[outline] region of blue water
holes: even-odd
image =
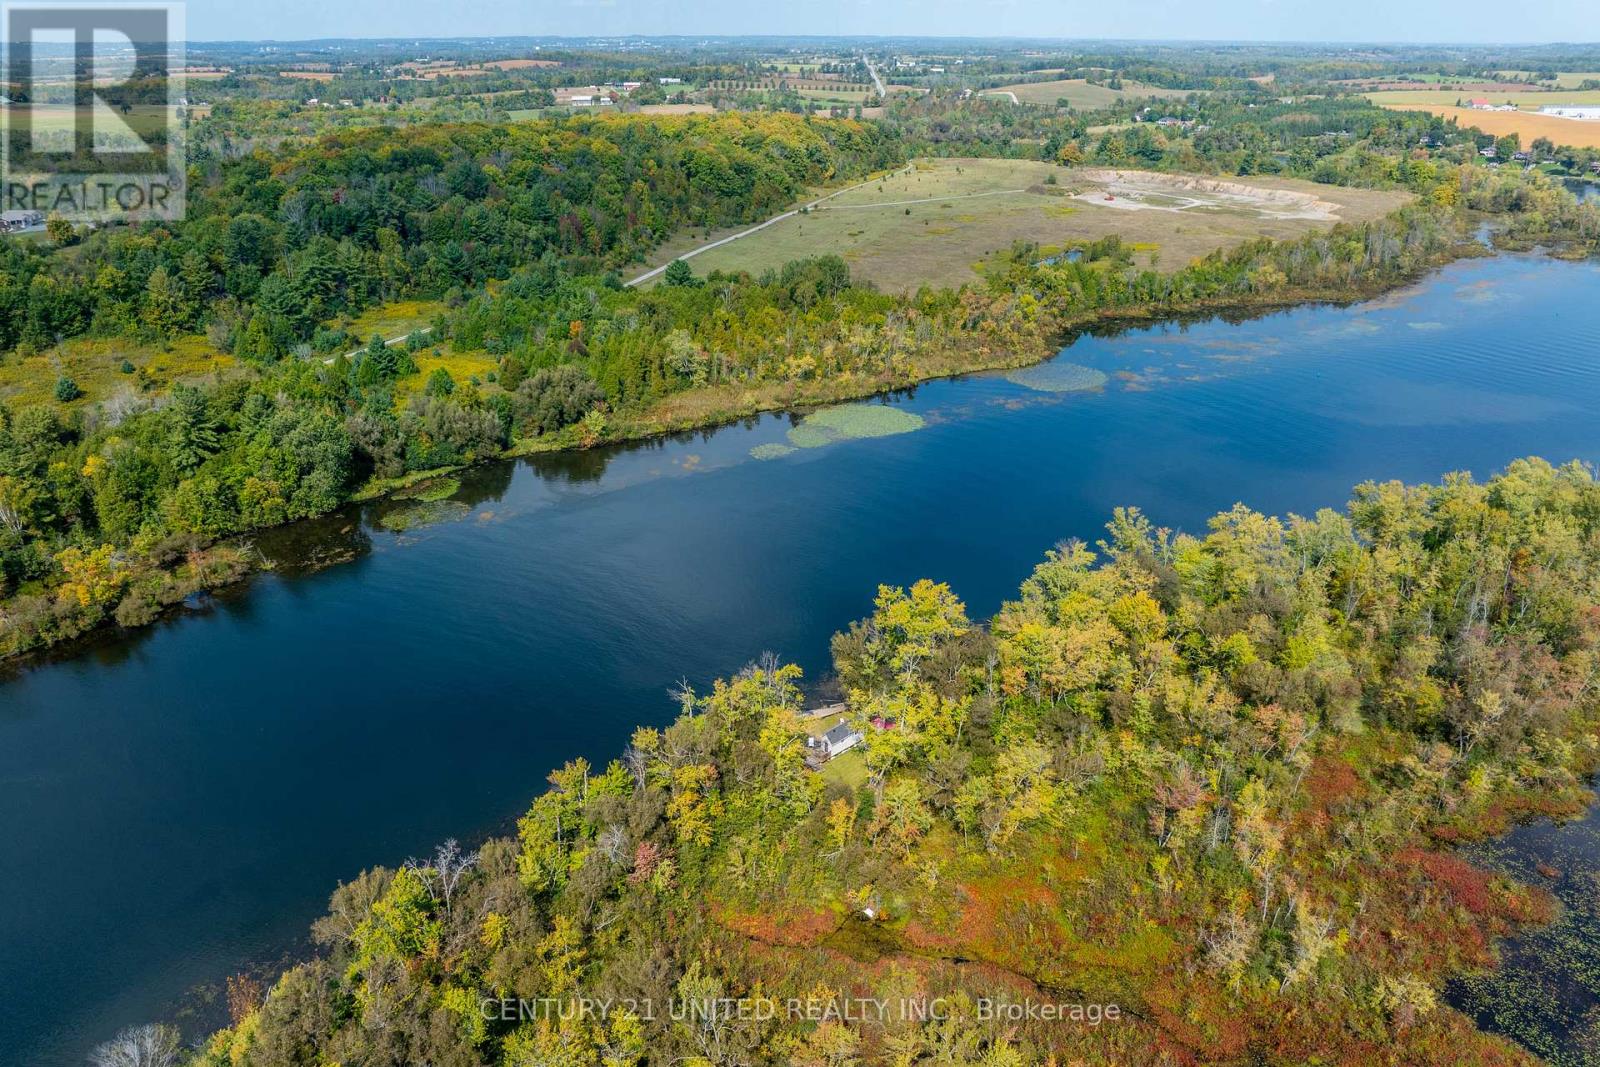
[[[1236,501],[1277,512],[1341,505],[1361,479],[1431,479],[1460,468],[1485,476],[1519,455],[1600,459],[1600,266],[1511,257],[1456,264],[1412,290],[1361,306],[1308,308],[1237,322],[1214,320],[1078,339],[1061,358],[1108,374],[1107,388],[1087,395],[1041,392],[994,374],[932,384],[888,401],[927,418],[925,430],[753,460],[751,447],[783,440],[790,420],[775,416],[641,446],[481,469],[464,479],[464,518],[400,536],[370,526],[371,511],[293,528],[264,542],[284,567],[167,622],[0,682],[0,844],[6,887],[0,918],[0,1046],[8,1063],[69,1064],[122,1025],[188,1011],[194,989],[297,949],[337,881],[423,851],[448,836],[471,837],[506,827],[563,759],[617,754],[635,724],[670,718],[666,689],[682,676],[701,685],[771,648],[803,664],[812,680],[827,670],[828,635],[868,611],[877,582],[947,579],[978,616],[993,612],[1049,547],[1067,537],[1095,538],[1113,506],[1137,503],[1161,524],[1192,529]],[[309,555],[350,560],[315,571],[299,565]],[[192,1032],[208,1020],[182,1013]]]

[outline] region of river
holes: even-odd
[[[1083,336],[1041,371],[940,381],[883,401],[924,418],[923,430],[753,459],[751,448],[782,443],[793,421],[783,415],[632,446],[479,468],[465,475],[453,518],[400,534],[376,524],[381,505],[286,529],[262,540],[279,568],[138,633],[109,637],[0,681],[0,847],[7,889],[0,915],[0,1043],[9,1062],[80,1065],[86,1049],[125,1024],[175,1015],[197,1030],[216,1009],[189,992],[298,950],[333,886],[371,864],[395,863],[450,836],[470,838],[505,828],[565,758],[614,756],[635,724],[669,720],[668,687],[681,677],[701,686],[770,648],[802,664],[812,680],[827,670],[828,635],[869,611],[876,583],[949,580],[976,617],[992,613],[1054,542],[1096,537],[1113,506],[1137,503],[1159,523],[1193,530],[1237,500],[1274,513],[1341,505],[1362,479],[1428,480],[1461,468],[1486,476],[1518,456],[1600,459],[1600,266],[1512,256],[1457,263],[1409,290],[1351,308],[1311,307],[1236,321],[1217,319]],[[1105,372],[1107,387],[1088,393],[1050,392],[1063,360]]]

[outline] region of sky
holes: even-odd
[[[876,0],[476,0],[273,0],[267,3],[232,0],[188,0],[188,35],[191,40],[303,40],[333,37],[391,37],[663,35],[842,35],[1027,37],[1212,40],[1511,43],[1600,40],[1600,3],[1590,0],[1352,0]]]

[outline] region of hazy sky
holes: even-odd
[[[430,0],[188,0],[188,35],[192,40],[434,36],[671,34],[898,35],[1321,41],[1534,42],[1600,40],[1600,4],[1593,0],[1304,0],[896,0],[472,0],[463,4]]]

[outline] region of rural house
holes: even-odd
[[[840,722],[821,735],[809,738],[807,744],[817,756],[821,756],[824,760],[832,758],[852,748],[864,739],[864,735],[847,722]]]

